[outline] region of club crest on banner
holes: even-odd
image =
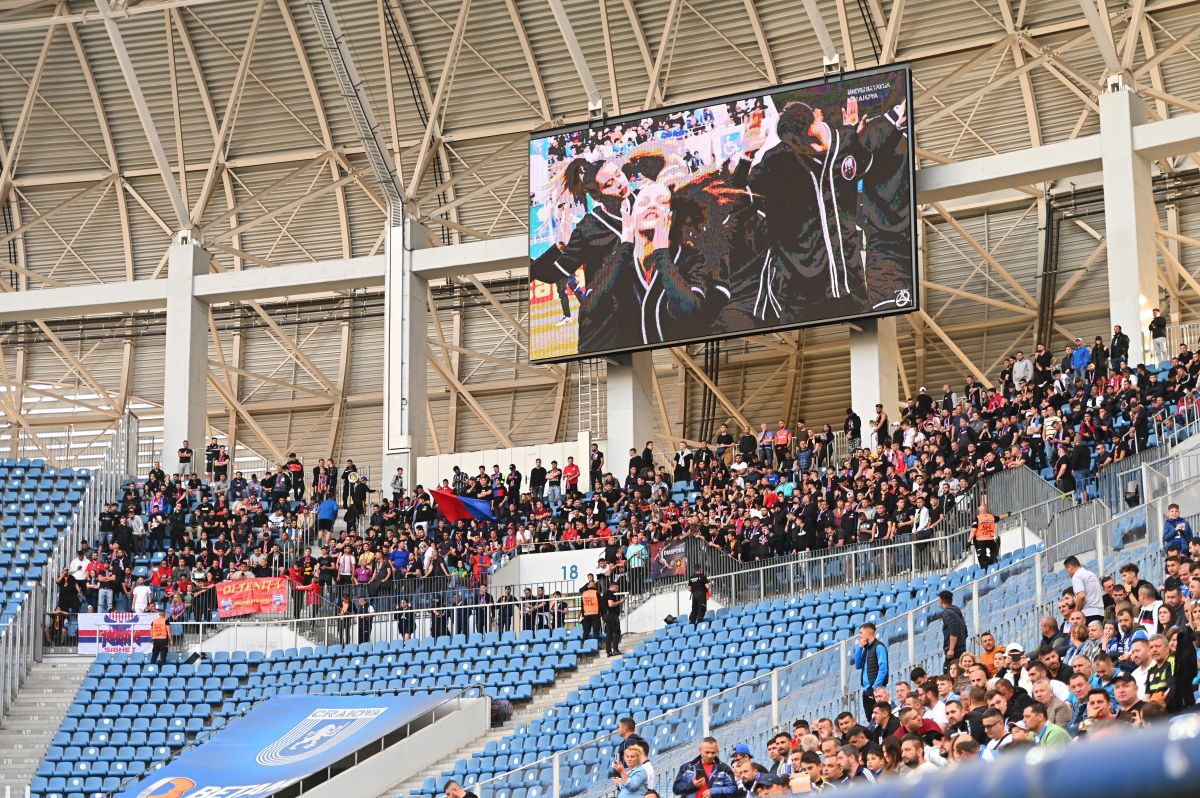
[[[374,708],[318,709],[312,712],[274,742],[260,750],[256,757],[256,762],[265,766],[283,766],[314,757],[346,740],[385,712],[385,707]]]

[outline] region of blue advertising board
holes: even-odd
[[[339,760],[418,717],[450,698],[446,693],[369,696],[301,695],[280,696],[264,700],[208,739],[118,794],[122,798],[248,798],[269,796]]]

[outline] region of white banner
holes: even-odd
[[[150,635],[151,622],[158,616],[153,613],[83,613],[79,614],[78,653],[84,655],[95,655],[101,653],[149,653],[153,650]]]

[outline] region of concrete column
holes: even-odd
[[[1147,327],[1159,300],[1156,244],[1157,215],[1153,199],[1150,162],[1134,150],[1133,127],[1146,121],[1146,105],[1128,88],[1118,81],[1116,89],[1103,92],[1099,98],[1107,247],[1108,281],[1111,325],[1121,325],[1130,340],[1130,364],[1145,362],[1148,352]],[[1092,332],[1108,338],[1111,330]]]
[[[648,351],[611,356],[607,369],[606,391],[607,395],[607,470],[619,478],[625,476],[631,447],[640,454],[646,442],[653,439],[654,404],[653,399],[653,356]]]
[[[210,255],[186,233],[181,233],[169,249],[166,306],[166,355],[164,373],[164,419],[162,465],[170,473],[177,463],[176,451],[186,439],[194,451],[193,464],[203,468],[203,449],[206,444],[208,349],[207,310],[205,303],[196,299],[193,290],[193,277],[210,273]]]
[[[899,418],[898,364],[896,358],[896,319],[892,317],[869,319],[854,322],[850,330],[851,405],[862,420],[864,443],[870,432],[869,422],[875,416],[875,403],[882,403],[887,412],[890,424],[894,425]]]
[[[386,490],[397,467],[403,467],[409,489],[416,485],[416,459],[424,453],[427,431],[427,345],[428,328],[427,282],[413,273],[411,252],[426,245],[424,230],[412,220],[406,219],[403,223],[390,225],[386,240],[387,268],[385,278],[386,303],[385,326],[384,427],[382,462],[383,472],[376,481],[378,489]]]

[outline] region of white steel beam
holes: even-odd
[[[172,206],[180,230],[188,229],[190,225],[190,214],[174,176],[135,71],[123,41],[122,35],[107,0],[95,0],[129,93]]]
[[[548,0],[550,8],[564,41],[567,50],[587,96],[589,112],[599,112],[603,110],[603,100],[574,32],[570,19],[560,0]]]

